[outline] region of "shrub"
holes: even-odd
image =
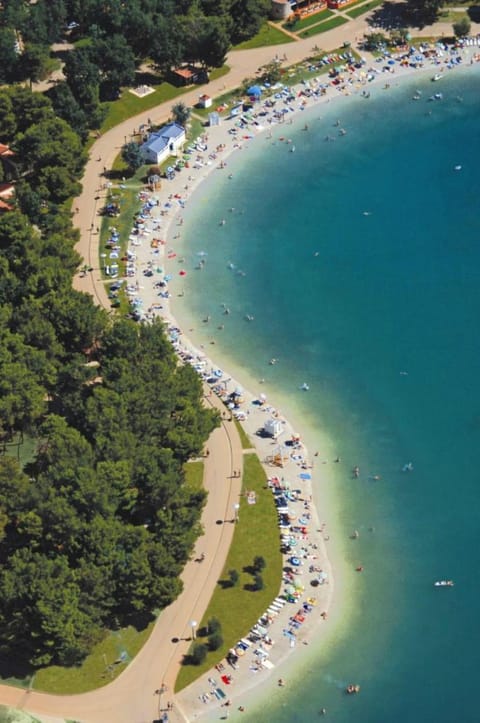
[[[253,567],[256,573],[259,573],[263,571],[266,565],[265,559],[261,556],[256,556],[254,559],[253,563]]]
[[[263,590],[264,586],[264,584],[263,577],[259,574],[257,573],[254,577],[254,590],[257,591]]]
[[[228,571],[230,572],[228,573],[231,586],[233,587],[236,586],[239,580],[239,574],[237,570],[233,569]]]
[[[208,639],[208,646],[210,651],[214,651],[220,648],[223,644],[223,638],[221,634],[217,632],[210,635]]]
[[[193,665],[201,665],[205,660],[207,655],[208,649],[206,645],[201,643],[199,644],[195,644],[192,651],[191,657]]]
[[[221,630],[221,624],[220,622],[217,618],[213,617],[208,620],[207,625],[208,634],[211,635],[215,633],[219,633]]]

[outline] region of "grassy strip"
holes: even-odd
[[[252,442],[239,421],[235,419],[235,425],[239,434],[241,442],[242,449],[251,449],[253,446]]]
[[[39,719],[31,717],[30,715],[23,711],[19,711],[19,710],[2,705],[0,705],[0,723],[40,723]]]
[[[383,4],[384,0],[371,0],[364,4],[347,11],[344,13],[350,17],[350,18],[354,19],[367,12]]]
[[[93,648],[92,652],[79,667],[65,668],[57,666],[52,666],[39,670],[36,674],[34,680],[34,689],[55,694],[72,694],[81,693],[96,689],[108,684],[122,672],[143,646],[148,638],[153,628],[153,622],[146,627],[141,632],[130,626],[116,631],[109,632],[107,636]]]
[[[342,25],[349,21],[345,18],[340,16],[336,16],[325,22],[315,26],[299,34],[302,39],[307,37],[321,33],[326,32]]]
[[[177,87],[165,82],[155,86],[155,92],[141,98],[136,96],[127,89],[123,90],[121,96],[118,100],[109,103],[109,110],[101,129],[101,134],[124,121],[142,112],[153,108],[163,103],[177,98],[192,89],[192,86],[184,87]],[[210,80],[214,80],[228,73],[230,68],[225,65],[221,68],[212,70],[209,74]],[[198,86],[200,90],[204,86]]]
[[[254,49],[256,48],[270,46],[292,42],[295,42],[293,38],[285,33],[280,28],[272,26],[268,23],[264,23],[257,34],[252,38],[236,45],[233,49],[237,50]]]
[[[291,22],[288,21],[284,23],[282,27],[296,33],[306,28],[324,21],[326,19],[334,15],[334,11],[327,9],[310,15],[300,20],[295,21]]]
[[[439,18],[440,22],[446,22],[455,23],[464,18],[470,19],[466,11],[458,10],[459,11],[445,9],[440,11]]]
[[[198,460],[189,462],[184,465],[185,479],[185,483],[190,487],[194,489],[199,489],[203,488],[204,464],[202,460]]]
[[[266,476],[256,453],[244,456],[243,490],[256,491],[256,505],[249,505],[243,494],[240,500],[239,521],[236,526],[233,540],[223,572],[198,631],[197,643],[206,642],[206,638],[202,638],[207,621],[213,617],[217,618],[221,624],[224,643],[219,650],[209,653],[205,662],[201,666],[184,665],[180,671],[176,684],[176,691],[183,689],[222,659],[231,647],[248,632],[278,593],[281,581],[282,557],[279,548],[279,533],[276,510],[271,492],[266,486]],[[262,574],[265,588],[259,592],[249,589],[253,580],[250,568],[256,555],[265,558],[266,566]],[[239,573],[239,581],[235,587],[228,586],[228,571],[233,569]]]

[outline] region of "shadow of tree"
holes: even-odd
[[[230,579],[219,579],[217,583],[222,589],[227,589],[233,587],[234,587],[234,585]]]
[[[471,6],[473,7],[469,7],[466,11],[469,18],[472,22],[476,22],[476,23],[480,22],[480,6]]]
[[[388,31],[399,29],[405,27],[408,23],[408,12],[406,3],[387,2],[375,9],[367,19],[368,24],[372,27]]]

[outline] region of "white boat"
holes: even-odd
[[[434,584],[435,587],[452,587],[454,586],[454,582],[451,580],[442,580],[438,581],[435,581]]]
[[[443,78],[443,75],[441,73],[437,73],[431,78],[432,82],[435,82]]]

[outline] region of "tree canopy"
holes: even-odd
[[[73,248],[77,238],[67,206],[71,196],[76,193],[85,158],[81,139],[65,120],[58,118],[49,100],[19,86],[0,90],[0,139],[14,150],[12,173],[16,173],[17,209],[0,216],[0,441],[4,442],[17,432],[24,432],[38,440],[34,459],[24,468],[10,456],[0,455],[0,654],[28,666],[78,663],[106,628],[144,619],[173,600],[181,590],[179,576],[200,531],[200,515],[206,494],[185,484],[184,462],[200,453],[219,416],[203,407],[201,382],[191,367],[179,365],[161,322],[143,326],[129,319],[110,318],[89,296],[72,289],[72,280],[81,260]]]

